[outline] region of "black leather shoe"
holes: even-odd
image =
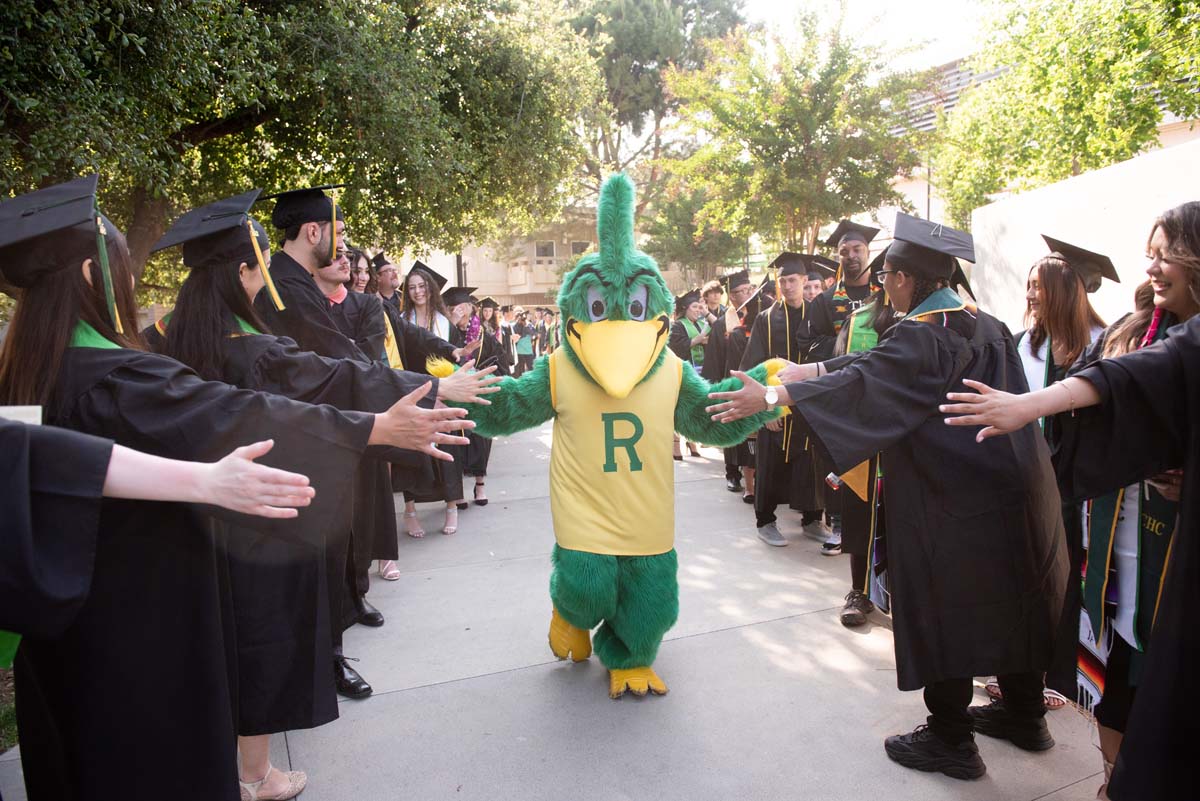
[[[371,627],[380,627],[384,625],[385,621],[384,617],[380,611],[367,602],[364,596],[359,596],[357,600],[356,606],[358,613],[356,622]]]
[[[967,780],[979,778],[985,774],[986,768],[972,739],[956,744],[951,744],[934,735],[924,723],[910,733],[885,738],[885,750],[889,758],[903,766],[927,772],[939,772],[952,778]]]
[[[373,691],[371,687],[361,676],[358,672],[347,663],[347,658],[343,656],[335,656],[334,663],[335,686],[338,694],[351,699],[362,699],[371,695]]]
[[[1008,740],[1018,747],[1028,751],[1044,751],[1053,747],[1055,742],[1043,718],[1023,719],[1016,718],[1005,708],[1003,699],[998,699],[986,706],[969,707],[967,711],[971,718],[974,731],[990,737]]]
[[[739,480],[731,478],[727,478],[726,482],[727,490],[731,492],[739,493],[743,491],[743,486]]]

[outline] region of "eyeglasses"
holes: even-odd
[[[903,272],[899,270],[879,270],[876,274],[881,280],[883,276],[893,274],[899,274]]]

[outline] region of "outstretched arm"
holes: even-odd
[[[708,393],[713,392],[737,390],[743,385],[740,379],[732,376],[712,385],[698,375],[690,363],[684,363],[680,391],[675,413],[675,430],[688,439],[715,446],[729,447],[739,444],[766,423],[778,417],[780,413],[778,409],[754,414],[731,424],[714,422],[704,409],[709,404]],[[761,383],[765,383],[785,363],[780,360],[772,360],[748,370],[748,374]]]
[[[520,378],[504,377],[499,385],[499,391],[489,396],[491,404],[486,406],[476,405],[469,406],[469,419],[476,423],[475,433],[483,438],[508,435],[537,426],[554,416],[550,387],[549,356],[541,356],[534,364],[533,369],[523,374]]]

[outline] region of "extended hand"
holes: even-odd
[[[401,399],[386,412],[376,416],[371,439],[372,444],[385,444],[404,449],[419,451],[440,460],[452,461],[453,457],[437,448],[437,444],[468,445],[467,437],[451,435],[450,432],[474,428],[475,423],[461,418],[466,417],[466,410],[458,408],[426,409],[416,405],[430,390],[432,382],[428,382]]]
[[[786,366],[778,372],[777,376],[782,384],[793,383],[810,379],[816,377],[817,370],[815,365],[802,365],[790,362]]]
[[[463,403],[477,403],[483,405],[490,405],[490,401],[485,400],[482,396],[500,391],[498,384],[502,377],[492,375],[497,369],[495,365],[478,371],[472,369],[475,363],[473,360],[468,362],[450,376],[439,381],[439,395],[440,399]]]
[[[977,393],[948,393],[947,398],[956,403],[939,405],[939,411],[960,416],[947,418],[944,422],[949,425],[966,426],[979,425],[985,427],[976,435],[976,441],[981,442],[986,438],[1009,433],[1020,429],[1037,417],[1036,412],[1031,416],[1024,400],[1031,395],[1015,395],[994,389],[984,383],[964,378],[963,384]]]
[[[257,464],[253,461],[273,449],[273,440],[266,440],[239,448],[217,462],[205,465],[198,475],[197,490],[199,502],[219,506],[238,512],[271,518],[294,518],[299,513],[294,507],[308,506],[315,494],[306,476]]]
[[[710,393],[708,398],[724,401],[705,408],[713,420],[719,422],[732,422],[767,410],[765,387],[742,371],[732,371],[731,375],[742,381],[742,388],[735,391]]]

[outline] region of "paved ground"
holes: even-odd
[[[800,522],[792,512],[780,516],[791,547],[772,550],[753,538],[753,515],[737,495],[725,492],[719,451],[705,449],[706,460],[690,458],[676,468],[677,544],[680,557],[681,618],[662,647],[656,668],[672,690],[666,697],[608,699],[606,673],[595,659],[580,665],[556,662],[547,647],[549,554],[553,542],[547,493],[550,427],[495,443],[488,488],[492,504],[463,513],[458,535],[440,535],[441,512],[426,506],[421,516],[430,533],[423,541],[400,536],[401,581],[374,579],[370,598],[388,618],[382,630],[356,627],[347,633],[346,649],[376,691],[366,702],[343,702],[338,722],[276,738],[276,763],[310,772],[304,801],[576,799],[583,801],[821,799],[1080,801],[1095,798],[1100,762],[1085,719],[1066,709],[1048,717],[1058,746],[1045,754],[1028,754],[1002,742],[979,738],[988,775],[970,784],[901,768],[886,759],[881,740],[924,720],[921,694],[896,691],[889,621],[877,614],[865,630],[848,631],[836,619],[848,580],[848,557],[821,557],[818,544],[797,534]],[[10,801],[24,798],[13,753],[0,757],[0,792]]]

